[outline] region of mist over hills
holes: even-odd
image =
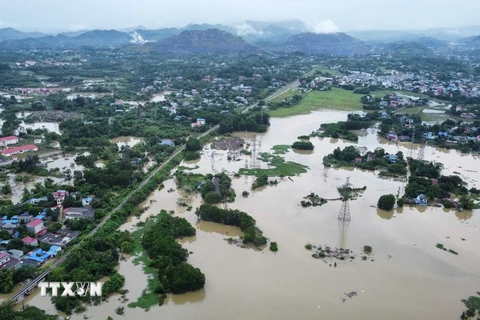
[[[85,30],[55,34],[46,34],[38,32],[24,32],[11,28],[0,29],[0,46],[15,49],[53,48],[83,46],[121,46],[135,44],[140,46],[150,42],[149,48],[155,48],[160,52],[207,53],[225,53],[234,52],[234,47],[241,52],[277,51],[315,53],[339,55],[346,55],[367,53],[373,45],[391,49],[396,47],[401,48],[407,44],[416,48],[415,44],[430,49],[446,47],[453,43],[462,48],[480,48],[480,26],[475,26],[460,28],[440,28],[416,31],[382,30],[339,32],[335,25],[310,26],[299,20],[277,21],[261,21],[247,20],[242,23],[230,26],[219,24],[190,24],[182,28],[165,28],[153,30],[141,26],[120,30]],[[388,47],[388,42],[394,45]]]

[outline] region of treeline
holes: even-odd
[[[309,141],[297,141],[293,143],[292,146],[293,149],[304,150],[314,150],[314,145]]]
[[[267,239],[263,236],[263,232],[257,227],[255,219],[244,212],[237,210],[231,210],[221,209],[215,206],[204,204],[197,208],[196,214],[200,220],[216,222],[221,224],[239,227],[244,232],[243,241],[244,244],[251,244],[256,247],[262,247],[267,243]]]
[[[237,131],[263,132],[266,132],[270,123],[270,116],[266,113],[262,114],[258,113],[254,113],[253,115],[240,115],[242,114],[235,115],[231,115],[227,117],[221,121],[219,126],[218,133],[221,134],[229,133]]]
[[[175,239],[186,237],[194,236],[196,231],[185,218],[171,217],[166,211],[162,211],[158,217],[156,222],[143,236],[141,243],[151,261],[151,266],[158,269],[159,285],[155,292],[163,295],[170,292],[177,294],[198,290],[203,288],[205,284],[205,276],[199,269],[194,267],[187,263],[187,259],[189,255],[188,251],[179,244]]]
[[[356,142],[358,141],[358,135],[349,130],[357,130],[366,129],[372,126],[373,122],[378,118],[378,114],[374,113],[372,114],[368,114],[362,117],[362,116],[355,114],[349,114],[347,121],[340,121],[336,123],[331,123],[321,124],[319,136],[324,137],[340,138]]]
[[[273,110],[281,108],[286,108],[299,104],[302,99],[303,99],[303,95],[299,94],[296,94],[291,97],[287,99],[285,99],[281,101],[272,102],[268,102],[268,105],[269,109]]]

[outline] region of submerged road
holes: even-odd
[[[154,176],[168,164],[185,149],[184,145],[177,150],[159,166],[121,201],[121,203],[111,211],[108,215],[103,218],[101,222],[78,243],[67,250],[65,254],[53,263],[48,269],[31,281],[10,298],[5,301],[17,303],[23,300],[24,296],[36,287],[41,282],[45,280],[45,279],[52,270],[60,265],[71,254],[72,250],[85,240],[93,236],[111,217],[115,213],[129,200],[131,196],[148,183],[153,176]],[[284,93],[289,90],[298,86],[299,80],[294,81],[281,88],[266,98],[265,101],[270,100]],[[204,137],[219,128],[218,124],[207,131],[198,136],[200,138]],[[244,114],[254,107],[258,106],[258,102],[242,110],[242,114]]]

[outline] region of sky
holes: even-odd
[[[441,27],[459,27],[479,24],[476,12],[480,12],[480,0],[474,0],[260,0],[0,0],[0,28],[11,27],[24,31],[58,32],[63,31],[75,31],[85,29],[123,29],[141,25],[151,29],[167,27],[181,27],[191,23],[219,23],[231,25],[237,25],[246,20],[274,21],[292,19],[299,19],[311,26],[312,31],[324,32],[367,30],[420,30]]]

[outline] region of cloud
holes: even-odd
[[[340,31],[336,24],[331,20],[329,19],[319,22],[315,23],[314,25],[310,26],[311,32],[318,33],[336,33]]]
[[[257,35],[262,35],[264,34],[263,31],[258,31],[253,27],[250,25],[246,23],[244,23],[235,27],[238,36]]]

